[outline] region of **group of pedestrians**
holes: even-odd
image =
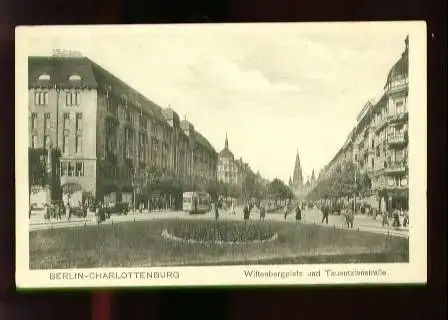
[[[295,220],[298,222],[302,220],[302,210],[305,210],[305,205],[302,201],[302,203],[296,205],[295,208],[291,206],[291,204],[290,203],[285,206],[284,213],[284,220],[286,220],[290,212],[294,209],[295,213]]]
[[[406,228],[409,224],[409,215],[407,210],[405,210],[405,211],[396,209],[392,211],[392,227],[398,228],[402,226]],[[382,215],[382,226],[390,226],[389,219],[390,218],[390,214],[386,212],[385,211]],[[403,217],[403,221],[401,224],[400,219],[401,215]]]
[[[44,220],[50,220],[52,217],[58,221],[64,219],[61,217],[65,216],[68,221],[70,221],[74,211],[78,212],[78,215],[85,217],[87,214],[88,208],[88,204],[84,202],[84,204],[79,201],[79,207],[72,207],[70,202],[65,203],[62,201],[55,201],[50,204],[45,204],[44,209],[45,209],[44,216]]]
[[[259,217],[260,221],[264,221],[266,216],[266,210],[265,206],[261,204],[261,203],[257,205],[251,202],[246,202],[243,207],[243,219],[246,221],[250,219],[250,215],[255,206],[256,208],[257,206],[259,213]],[[213,210],[216,221],[220,218],[220,214],[219,209],[220,206],[218,202],[213,203]],[[236,211],[235,202],[232,202],[229,209],[231,215],[236,215]]]

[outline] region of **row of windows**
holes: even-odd
[[[77,131],[83,130],[82,129],[82,123],[83,117],[82,113],[76,113],[75,120],[75,127]],[[63,121],[63,126],[64,130],[70,130],[70,114],[68,113],[64,113],[63,115],[64,123]],[[51,127],[51,114],[49,113],[45,113],[44,116],[44,128],[48,131]],[[31,114],[31,123],[32,129],[37,129],[38,125],[38,114],[34,112],[34,113]]]
[[[81,103],[81,92],[79,91],[67,91],[69,92],[65,92],[65,100],[66,106],[79,106]],[[34,101],[35,105],[41,106],[45,106],[49,104],[49,92],[47,91],[35,91],[34,96]]]
[[[60,163],[60,175],[63,176],[78,176],[76,177],[84,176],[84,163],[80,161],[66,161],[62,160]]]
[[[108,98],[107,107],[108,112],[118,117],[122,118],[122,119],[131,123],[136,123],[138,118],[139,127],[148,130],[149,124],[150,123],[140,112],[140,115],[134,111],[130,108],[121,108],[116,104],[109,99]],[[156,136],[161,130],[164,139],[168,139],[172,136],[169,130],[164,128],[153,120],[151,128],[151,132]],[[160,131],[158,127],[162,127]],[[120,110],[124,110],[121,113]]]
[[[44,73],[38,77],[38,80],[42,80],[47,81],[51,80],[50,74]],[[75,74],[71,75],[67,78],[71,81],[80,81],[81,79],[81,77],[79,75]]]
[[[37,135],[33,135],[31,139],[31,147],[34,149],[42,147],[46,149],[50,148],[51,144],[51,139],[49,135],[44,135],[44,138],[42,146],[39,145],[38,137]],[[70,152],[70,148],[69,137],[68,135],[64,135],[62,141],[62,153],[67,154]],[[83,137],[79,135],[78,134],[75,138],[75,153],[78,154],[82,154],[82,145]]]

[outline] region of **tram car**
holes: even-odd
[[[211,210],[211,197],[208,193],[204,192],[183,192],[183,211],[190,214],[194,214],[205,213]]]

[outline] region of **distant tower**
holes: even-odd
[[[311,180],[311,184],[314,184],[316,180],[314,169],[312,171]]]
[[[297,149],[297,153],[296,157],[294,170],[293,177],[293,185],[296,187],[303,187],[303,181],[302,170],[301,166],[300,161],[298,150]]]
[[[228,141],[227,132],[226,134],[225,145],[225,149],[228,150]]]
[[[292,180],[290,176],[289,179],[289,183],[288,183],[291,188],[292,185]]]

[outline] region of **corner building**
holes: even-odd
[[[232,185],[240,185],[243,181],[247,173],[251,172],[251,170],[248,163],[243,162],[242,158],[238,159],[235,159],[234,155],[229,148],[229,144],[227,134],[226,136],[224,149],[221,150],[218,156],[217,177],[219,181]]]
[[[172,108],[162,109],[102,67],[87,58],[81,57],[28,57],[29,77],[29,148],[57,148],[61,150],[60,169],[62,190],[67,185],[75,185],[73,195],[63,195],[65,201],[69,201],[74,205],[89,199],[95,199],[107,202],[122,201],[132,203],[137,172],[144,172],[151,168],[160,172],[165,176],[175,177],[191,188],[203,189],[208,182],[216,180],[218,156],[215,150],[205,137],[195,130],[193,125],[186,120],[182,121]]]
[[[408,148],[408,107],[409,73],[408,61],[409,49],[409,37],[405,37],[405,48],[401,56],[389,71],[382,93],[377,101],[369,100],[363,107],[357,118],[357,124],[350,133],[344,145],[329,164],[323,170],[319,176],[319,180],[330,176],[338,164],[345,161],[351,161],[363,172],[367,173],[371,180],[371,196],[376,198],[379,210],[383,212],[398,209],[408,210],[409,193]]]

